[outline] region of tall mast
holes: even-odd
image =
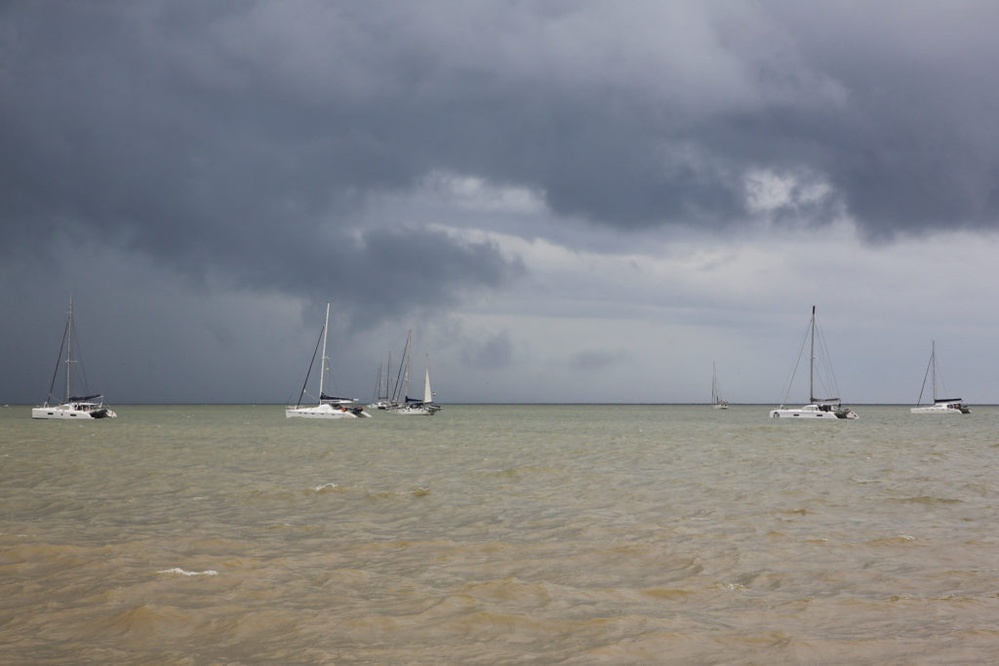
[[[811,325],[811,338],[810,361],[810,393],[809,400],[811,404],[815,404],[814,391],[814,362],[815,358],[814,351],[815,329],[815,312],[816,308],[813,304],[812,310]]]
[[[714,361],[711,368],[713,369],[712,376],[712,402],[717,403],[718,401],[717,381],[716,374],[716,366]]]
[[[320,376],[319,397],[320,404],[322,403],[324,387],[324,381],[327,363],[328,359],[327,354],[327,342],[330,306],[329,301],[327,304],[325,320],[323,331],[323,348],[321,362],[322,363]]]
[[[930,358],[933,396],[934,404],[936,403],[937,397],[937,388],[935,366],[935,340],[931,340],[931,360]]]
[[[66,368],[66,378],[65,402],[68,402],[71,395],[71,379],[70,381],[72,359],[71,346],[71,342],[73,326],[73,298],[71,294],[67,322],[67,345]]]
[[[386,401],[392,401],[396,398],[390,393],[390,374],[392,362],[392,355],[390,350],[388,353],[385,371],[385,395],[384,397]]]
[[[403,355],[393,388],[392,401],[399,401],[404,395],[408,395],[409,389],[409,374],[411,363],[412,330],[410,329],[407,335],[406,344],[404,348]]]

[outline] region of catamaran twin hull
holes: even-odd
[[[834,407],[830,405],[811,404],[802,407],[789,409],[783,408],[772,410],[770,413],[771,418],[776,419],[782,418],[803,419],[823,419],[827,420],[850,419],[857,419],[858,415],[852,409],[838,406]]]
[[[68,403],[51,406],[32,407],[32,419],[68,419],[85,420],[107,418],[116,418],[116,413],[101,403]]]
[[[370,417],[370,415],[361,409],[349,409],[343,406],[338,406],[327,404],[320,404],[320,405],[304,407],[290,407],[286,408],[286,418],[298,417],[316,419],[336,419],[366,417]]]
[[[951,400],[939,400],[933,405],[913,407],[909,411],[914,414],[969,414],[971,410],[959,399]]]

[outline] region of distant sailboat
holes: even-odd
[[[961,398],[937,398],[937,392],[938,384],[935,351],[935,341],[931,341],[931,354],[916,407],[909,409],[914,414],[969,414],[971,409],[964,405]],[[933,404],[929,405],[921,404],[928,380],[932,387]]]
[[[815,352],[816,326],[815,306],[813,304],[808,334],[810,338],[809,377],[809,404],[798,408],[785,408],[784,403],[770,412],[771,418],[776,419],[788,417],[796,419],[855,419],[859,416],[852,409],[842,406],[839,397],[825,398],[816,398],[814,389],[816,372],[815,363],[816,356]],[[793,374],[788,386],[788,395],[793,383]],[[786,394],[784,402],[788,401]],[[800,364],[800,351],[798,360]]]
[[[423,415],[430,416],[435,414],[441,410],[441,406],[435,403],[434,404],[429,371],[429,363],[427,362],[425,368],[425,373],[424,392],[422,400],[405,396],[403,403],[391,409],[391,413],[403,415]]]
[[[721,398],[719,388],[715,365],[713,362],[712,385],[712,396],[713,408],[723,410],[729,408],[729,403]]]
[[[318,419],[335,419],[365,417],[371,417],[357,400],[329,396],[324,393],[325,379],[329,358],[327,354],[327,337],[329,324],[330,304],[327,303],[325,320],[320,337],[306,376],[298,402],[294,407],[288,406],[285,411],[287,419],[295,417]],[[320,341],[322,346],[321,369],[319,383],[319,399],[318,404],[309,406],[302,406],[302,400],[305,393]]]
[[[73,396],[72,367],[80,362],[74,358],[72,344],[75,331],[73,301],[71,297],[66,323],[55,370],[53,374],[48,396],[42,406],[32,408],[32,419],[73,419],[82,420],[108,418],[116,418],[116,413],[104,404],[103,395],[90,393],[84,390],[85,395]],[[65,397],[61,403],[50,404],[64,351],[65,349]]]
[[[389,393],[389,374],[391,366],[391,353],[389,353],[388,360],[384,365],[380,364],[376,376],[375,401],[367,406],[372,409],[385,410],[389,408],[391,404]]]

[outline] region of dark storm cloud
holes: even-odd
[[[542,192],[553,211],[627,229],[670,223],[720,227],[747,219],[746,174],[755,170],[830,187],[827,197],[775,206],[774,217],[815,224],[846,210],[869,236],[885,237],[944,224],[992,229],[998,216],[999,50],[987,29],[999,20],[999,6],[976,2],[818,5],[814,3],[459,3],[234,2],[8,3],[2,11],[0,90],[0,208],[8,252],[26,252],[40,235],[62,233],[119,244],[192,275],[221,270],[241,282],[323,297],[331,284],[343,285],[346,297],[365,289],[369,316],[454,298],[458,290],[497,285],[519,269],[494,248],[408,225],[406,219],[359,223],[366,204],[383,193],[406,193],[435,171],[466,174]]]

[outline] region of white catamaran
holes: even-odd
[[[329,396],[324,393],[325,377],[329,359],[327,355],[327,335],[329,323],[330,304],[327,303],[325,320],[317,346],[314,352],[298,402],[294,407],[290,406],[285,409],[286,418],[298,417],[316,419],[335,419],[365,417],[371,416],[364,410],[364,406],[356,400]],[[319,401],[317,405],[302,406],[302,402],[319,346],[320,341],[322,346],[321,366],[319,384]]]
[[[822,419],[826,420],[843,419],[855,419],[859,416],[851,408],[842,406],[839,397],[827,398],[816,398],[814,390],[816,373],[815,364],[816,355],[815,351],[816,327],[815,306],[813,305],[808,334],[810,338],[809,379],[809,404],[796,408],[786,408],[785,404],[793,382],[793,373],[788,385],[788,390],[780,407],[770,412],[770,417],[774,419],[784,418],[803,419]],[[795,367],[795,373],[800,362],[801,353],[799,350],[798,362]],[[833,381],[831,375],[828,380]]]
[[[909,410],[914,414],[970,414],[970,409],[963,403],[961,398],[937,398],[938,381],[935,354],[935,341],[931,341],[931,353],[918,400],[916,406]],[[933,405],[927,405],[922,403],[928,380],[932,387]]]
[[[116,413],[104,404],[103,394],[83,392],[87,395],[73,395],[72,380],[73,366],[79,363],[78,359],[74,359],[72,346],[75,329],[73,317],[73,301],[71,297],[66,323],[55,370],[53,374],[48,396],[42,406],[32,408],[32,419],[75,419],[80,420],[108,418],[116,418]],[[65,398],[61,403],[50,404],[60,366],[63,362],[63,353],[65,349]]]

